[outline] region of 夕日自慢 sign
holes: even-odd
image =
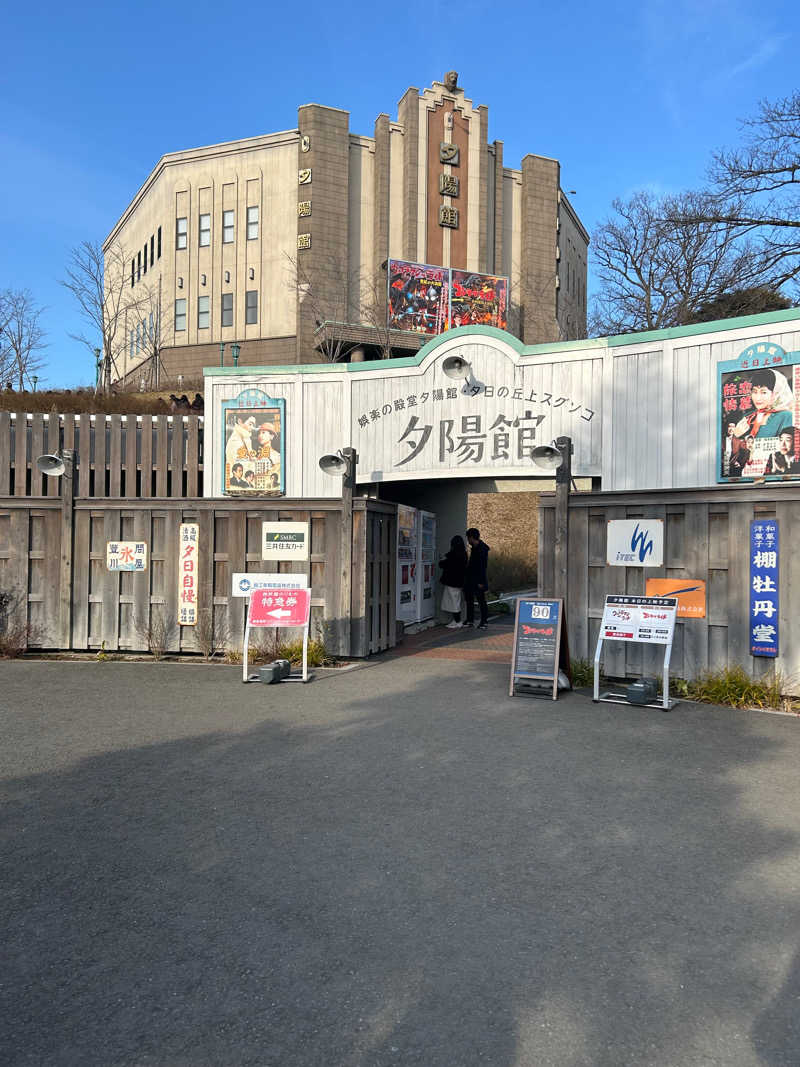
[[[263,522],[262,527],[262,559],[283,560],[309,560],[309,522],[281,522],[275,523]]]
[[[192,626],[197,624],[198,603],[197,598],[197,580],[199,524],[193,523],[182,523],[179,527],[178,607],[178,621],[180,626]]]
[[[777,519],[764,520],[751,521],[751,545],[749,624],[750,630],[750,651],[753,656],[773,658],[778,656],[779,622],[779,595],[778,586],[779,564],[779,529]]]
[[[607,563],[612,566],[659,567],[663,565],[664,540],[662,519],[640,519],[609,520],[607,527]]]

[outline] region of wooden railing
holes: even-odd
[[[33,497],[56,497],[61,495],[60,478],[42,475],[37,468],[36,459],[45,454],[57,454],[63,449],[74,449],[77,475],[76,493],[81,498],[193,498],[203,495],[203,417],[195,414],[170,416],[164,415],[29,414],[0,411],[0,496]]]

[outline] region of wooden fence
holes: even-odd
[[[179,524],[190,521],[199,524],[198,609],[225,624],[233,647],[240,646],[244,626],[246,599],[232,596],[232,575],[236,572],[275,570],[305,574],[312,591],[312,630],[323,636],[330,651],[341,656],[362,656],[395,645],[394,553],[390,551],[396,536],[395,506],[357,497],[347,523],[342,500],[305,500],[119,499],[72,498],[65,483],[61,498],[23,499],[11,496],[0,496],[0,590],[14,594],[16,607],[9,623],[30,623],[32,648],[146,652],[148,627],[165,621],[169,631],[166,647],[169,652],[193,652],[199,649],[195,627],[177,626],[179,595]],[[307,563],[272,565],[261,560],[262,521],[307,521],[310,525],[310,557]],[[106,544],[118,540],[148,542],[148,565],[145,572],[107,570]],[[352,544],[348,547],[341,533],[352,529]]]
[[[78,498],[194,498],[203,495],[203,417],[198,415],[148,415],[32,414],[0,412],[0,496],[31,497],[60,497],[61,479],[42,475],[36,468],[37,457],[66,449],[74,449]]]
[[[674,674],[691,680],[707,670],[741,664],[755,677],[775,667],[787,681],[787,692],[800,693],[800,611],[794,594],[800,589],[800,554],[794,550],[793,533],[800,528],[800,486],[768,485],[757,487],[722,486],[693,491],[670,490],[641,492],[572,494],[569,502],[567,569],[567,620],[571,656],[593,659],[606,594],[644,595],[646,577],[701,579],[706,582],[707,612],[705,619],[681,619],[677,624],[670,669]],[[749,635],[750,521],[776,517],[780,532],[779,612],[780,654],[777,660],[751,657]],[[662,519],[664,523],[664,566],[659,568],[609,566],[606,561],[606,532],[609,519]],[[663,653],[648,645],[604,644],[604,670],[611,678],[660,673]],[[539,590],[542,596],[556,596],[556,515],[554,494],[542,494],[539,515]]]

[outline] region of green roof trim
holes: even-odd
[[[357,373],[363,370],[371,371],[383,369],[418,366],[428,355],[447,341],[457,337],[487,336],[502,341],[522,356],[543,356],[563,352],[614,348],[726,331],[800,320],[800,307],[747,316],[717,320],[711,322],[615,336],[549,343],[526,346],[517,338],[503,330],[489,326],[465,326],[450,330],[433,338],[423,346],[415,356],[350,363],[221,367],[208,367],[203,370],[204,376],[227,376],[293,374]]]

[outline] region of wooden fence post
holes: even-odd
[[[71,449],[66,449],[61,452],[65,470],[61,477],[61,523],[59,585],[59,631],[61,649],[71,649],[72,613],[72,582],[74,530],[74,486],[75,452]]]

